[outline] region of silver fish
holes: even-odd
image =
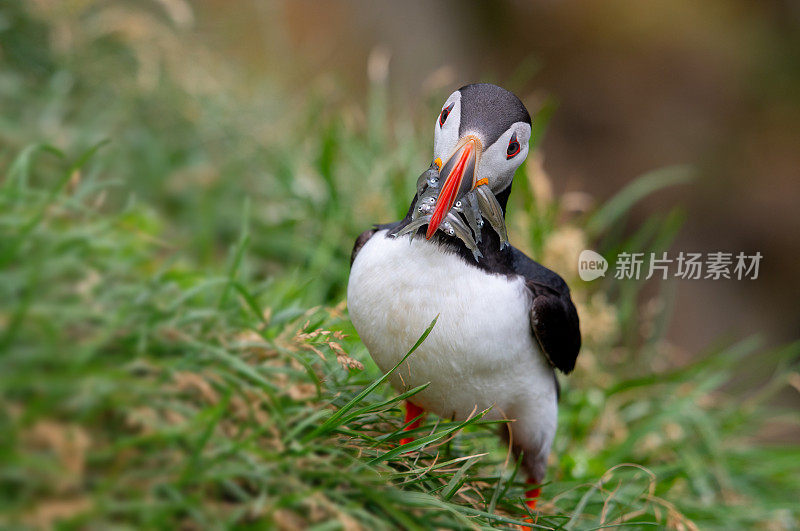
[[[436,198],[438,195],[438,190],[429,186],[420,194],[414,206],[412,213],[412,219],[416,219],[421,215],[432,214]]]
[[[436,166],[433,162],[428,169],[419,176],[417,183],[417,194],[421,195],[424,189],[429,187],[432,188],[438,188],[440,175]]]
[[[431,215],[425,215],[413,220],[408,224],[395,230],[391,235],[396,238],[411,233],[411,241],[413,241],[414,236],[416,232],[420,227],[429,223],[431,218]]]
[[[454,207],[456,211],[462,214],[474,235],[475,242],[480,243],[482,235],[482,230],[483,222],[474,192],[471,191],[463,196],[460,200],[456,201]]]
[[[487,185],[481,185],[474,189],[482,215],[488,220],[500,238],[500,249],[503,249],[508,243],[506,228],[502,209],[490,189]]]
[[[445,223],[449,225],[445,229],[451,236],[455,235],[457,237],[471,250],[476,261],[483,255],[478,248],[476,242],[473,238],[469,228],[464,223],[457,214],[451,212],[447,214]]]
[[[457,237],[470,249],[477,261],[482,255],[477,245],[482,240],[482,230],[485,216],[499,236],[501,250],[508,244],[507,234],[502,210],[494,195],[487,185],[481,185],[458,199],[439,228],[448,235]],[[412,242],[419,228],[429,223],[440,191],[439,186],[440,175],[436,165],[431,163],[431,167],[421,174],[417,182],[417,200],[412,211],[412,222],[395,230],[390,236],[397,237],[409,234]]]

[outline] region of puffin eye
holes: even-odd
[[[447,119],[455,103],[451,103],[450,105],[446,107],[442,110],[440,115],[439,120],[440,127],[443,126]]]
[[[507,150],[507,159],[511,159],[519,153],[521,148],[519,143],[517,140],[516,133],[514,133],[511,138]]]

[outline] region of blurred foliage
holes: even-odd
[[[407,455],[395,447],[402,427],[396,394],[385,384],[345,316],[343,300],[352,241],[369,223],[399,218],[407,208],[419,170],[427,165],[430,122],[440,95],[431,94],[432,107],[418,117],[392,111],[387,104],[385,58],[373,56],[367,107],[355,106],[334,86],[305,86],[291,94],[272,79],[251,80],[200,43],[186,27],[187,14],[168,2],[144,5],[91,2],[10,2],[0,6],[0,430],[0,525],[178,527],[455,528],[505,525],[524,517],[522,483],[495,434],[496,426],[476,418],[464,424],[430,419]],[[624,222],[631,205],[650,192],[686,180],[683,168],[666,169],[643,177],[596,211],[570,208],[576,198],[554,197],[536,152],[518,173],[508,217],[513,242],[568,278],[580,309],[585,345],[576,373],[564,382],[560,425],[537,526],[559,529],[657,525],[678,528],[797,527],[798,448],[759,442],[759,433],[774,423],[797,425],[797,414],[767,404],[793,377],[798,345],[765,352],[756,340],[724,341],[688,365],[675,366],[663,333],[671,311],[668,290],[643,307],[640,282],[584,284],[573,275],[577,253],[592,242],[600,252],[665,250],[681,225],[680,208],[632,230]],[[539,140],[554,108],[546,101],[536,121]]]

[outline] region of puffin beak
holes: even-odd
[[[457,199],[472,190],[475,186],[475,169],[481,146],[480,140],[472,136],[467,136],[461,141],[452,155],[440,170],[440,176],[444,181],[426,232],[426,239],[430,239],[435,233]]]

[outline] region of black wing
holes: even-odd
[[[516,248],[512,248],[512,269],[525,278],[527,287],[533,297],[530,318],[532,331],[544,354],[553,366],[565,373],[571,372],[574,368],[581,345],[581,336],[577,311],[571,299],[570,291],[566,283],[559,275],[534,261]]]
[[[351,253],[350,264],[351,268],[357,254],[370,238],[376,233],[382,230],[386,229],[390,232],[403,223],[409,221],[411,218],[411,210],[416,200],[416,194],[414,200],[405,219],[400,221],[386,224],[376,224],[372,228],[361,233],[356,240]]]
[[[379,229],[373,228],[368,230],[361,233],[356,240],[353,248],[351,253],[350,264],[351,268],[357,254],[366,243]]]

